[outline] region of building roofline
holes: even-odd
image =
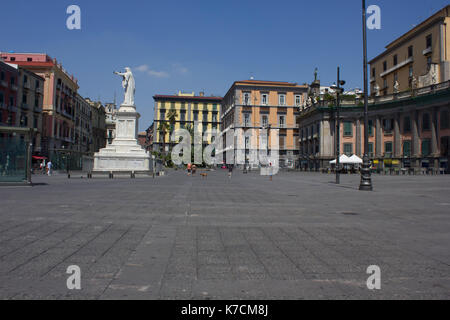
[[[218,101],[218,102],[222,101],[223,97],[219,97],[213,96],[215,97],[201,96],[187,96],[169,95],[155,95],[153,96],[154,100],[167,99],[187,100],[201,100]]]

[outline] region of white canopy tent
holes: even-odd
[[[356,155],[352,155],[349,159],[349,163],[354,164],[362,164],[363,162],[363,160],[357,156]]]
[[[350,158],[349,157],[345,155],[341,155],[339,158],[340,164],[347,164],[351,163],[349,161]],[[336,164],[337,160],[336,159],[331,161],[330,160],[330,164]]]

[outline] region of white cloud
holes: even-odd
[[[185,67],[178,63],[174,63],[176,64],[172,64],[173,69],[178,73],[183,74],[187,74],[189,71],[189,69]]]
[[[149,75],[150,76],[160,78],[168,78],[170,77],[169,73],[168,73],[164,71],[158,71],[150,69],[150,67],[149,66],[144,64],[145,65],[141,65],[133,69],[137,70],[136,71],[145,73]]]

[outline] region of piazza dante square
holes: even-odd
[[[1,3],[3,30],[0,49],[0,300],[145,300],[157,319],[296,319],[306,300],[339,300],[450,300],[450,6],[447,1],[293,1],[144,1],[112,2],[79,0],[72,4],[61,1],[19,2]],[[313,308],[318,315],[333,308]]]

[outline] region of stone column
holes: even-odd
[[[431,147],[432,155],[434,159],[433,167],[437,169],[439,168],[439,156],[440,158],[439,146],[438,142],[439,138],[439,133],[438,129],[439,129],[438,117],[439,109],[435,107],[435,108],[432,109],[431,134]]]
[[[419,167],[419,162],[418,158],[420,158],[420,142],[418,126],[418,112],[416,109],[413,113],[412,111],[411,119],[412,125],[412,155],[415,159],[416,157],[415,167]]]
[[[382,135],[381,120],[380,116],[377,116],[376,119],[376,147],[375,154],[377,158],[381,158],[382,156]]]
[[[361,122],[360,118],[357,118],[356,123],[356,143],[355,154],[360,157],[362,158],[362,152],[361,141],[362,143],[361,134]]]
[[[400,115],[398,112],[396,115],[395,113],[394,124],[394,157],[396,158],[400,158],[401,156],[401,143],[400,122]]]

